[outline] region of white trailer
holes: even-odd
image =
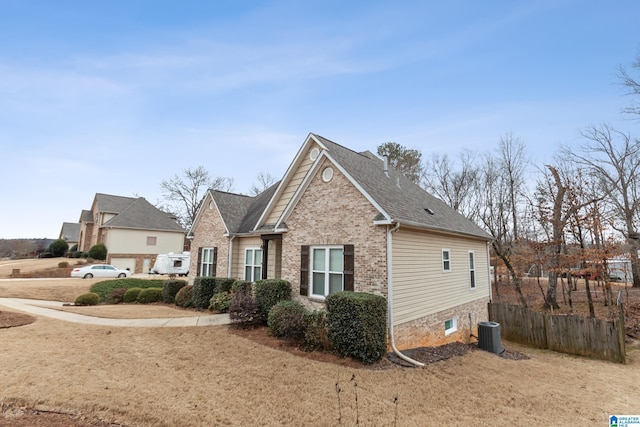
[[[174,253],[162,254],[158,254],[154,264],[150,271],[152,274],[172,274],[184,276],[188,276],[190,261],[190,252],[186,251],[179,254]]]

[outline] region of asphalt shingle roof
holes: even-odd
[[[112,213],[118,214],[124,210],[136,200],[136,198],[120,196],[111,195],[100,193],[96,193],[95,199],[97,206],[97,210],[101,212]]]
[[[327,147],[328,153],[363,189],[388,215],[391,220],[409,225],[448,232],[459,233],[489,239],[489,235],[477,225],[439,199],[430,194],[390,166],[387,177],[384,172],[383,161],[369,151],[360,153],[351,150],[318,135],[311,134]]]
[[[153,230],[184,232],[182,228],[175,220],[173,215],[164,212],[160,210],[143,198],[119,198],[122,199],[129,199],[132,201],[120,211],[106,211],[118,214],[107,222],[102,226],[106,227],[123,228],[132,228]],[[111,200],[119,204],[119,200],[111,199]],[[113,204],[111,210],[117,205]]]
[[[80,223],[63,222],[61,231],[60,236],[64,241],[78,242],[80,234]]]

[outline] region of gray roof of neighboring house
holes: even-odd
[[[80,218],[80,222],[93,223],[94,221],[93,214],[91,210],[82,210]]]
[[[237,234],[248,233],[252,231],[278,186],[279,182],[254,197],[215,190],[211,190],[211,194],[215,201],[221,216],[228,229],[231,234]]]
[[[97,210],[101,212],[112,213],[116,214],[121,212],[133,203],[137,198],[111,195],[100,193],[96,193],[95,198],[97,206]]]
[[[383,161],[370,152],[357,153],[318,135],[311,134],[327,147],[329,154],[362,188],[389,216],[391,220],[408,225],[448,232],[460,233],[487,239],[491,238],[487,233],[474,223],[439,199],[433,196],[391,167],[387,168],[389,177],[384,174]]]
[[[171,214],[163,212],[141,197],[136,199],[113,196],[101,199],[105,204],[106,212],[118,213],[115,217],[106,222],[102,227],[124,228],[184,232],[183,228],[174,220],[175,216]],[[131,201],[119,211],[114,211],[115,207],[125,199],[129,199]]]
[[[80,223],[76,223],[64,222],[61,229],[60,238],[66,241],[75,242],[79,242],[80,230]]]

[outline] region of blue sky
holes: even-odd
[[[494,149],[500,136],[510,132],[522,140],[538,163],[549,159],[560,143],[578,147],[581,128],[606,121],[639,137],[638,123],[623,118],[619,111],[629,103],[616,76],[618,65],[629,66],[640,51],[640,5],[637,0],[597,1],[560,0],[544,1],[315,1],[72,1],[0,0],[0,228],[0,238],[42,237],[57,238],[63,222],[77,222],[82,209],[89,209],[96,192],[128,196],[142,196],[155,203],[162,200],[160,182],[188,168],[204,165],[212,176],[234,177],[236,191],[246,193],[260,171],[281,177],[309,132],[316,133],[355,150],[372,150],[388,140],[421,150],[425,158],[435,151],[455,156],[462,150],[486,151]]]

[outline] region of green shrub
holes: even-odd
[[[231,290],[235,293],[238,292],[252,292],[252,288],[253,286],[252,282],[243,280],[237,280],[233,282]]]
[[[303,322],[306,310],[301,304],[295,301],[287,300],[279,302],[273,306],[269,312],[267,324],[271,332],[277,337],[282,337],[292,339],[300,338],[304,335]]]
[[[218,293],[225,292],[229,293],[231,292],[233,283],[237,280],[230,278],[225,278],[219,277],[221,278],[216,278],[215,284],[214,293]]]
[[[59,257],[64,256],[67,251],[68,251],[69,247],[68,243],[65,240],[61,239],[57,239],[50,244],[47,250],[47,251],[51,253],[53,257]]]
[[[268,319],[269,312],[273,306],[277,304],[278,302],[291,299],[291,284],[285,280],[275,279],[270,279],[268,280],[262,280],[255,282],[255,297],[261,322],[266,324]]]
[[[121,288],[125,288],[127,289],[136,287],[142,289],[152,287],[163,287],[163,280],[155,279],[156,280],[151,280],[136,278],[123,278],[121,279],[114,279],[97,282],[91,286],[90,291],[99,294],[101,301],[105,301],[107,296],[115,289]]]
[[[387,353],[386,332],[386,323],[387,305],[384,297],[367,293],[351,292],[339,292],[329,295],[325,300],[327,308],[327,319],[329,331],[329,338],[336,352],[343,356],[348,356],[366,363],[371,363],[380,359]]]
[[[193,285],[188,285],[181,288],[177,293],[175,297],[175,304],[180,307],[186,308],[193,307]]]
[[[107,250],[106,246],[102,243],[98,243],[90,248],[88,255],[89,257],[94,259],[95,260],[106,260],[107,256]]]
[[[65,268],[69,267],[69,263],[66,261],[62,261],[64,262],[59,262],[58,264],[58,268]]]
[[[210,301],[209,310],[218,311],[224,313],[228,312],[232,297],[231,293],[225,291],[214,294]]]
[[[250,325],[255,324],[260,322],[257,303],[250,290],[243,289],[245,290],[239,290],[233,293],[232,300],[229,307],[229,311],[230,319],[234,322]]]
[[[124,288],[117,288],[110,292],[105,301],[109,304],[118,304],[124,302],[124,296],[128,289]]]
[[[75,305],[82,306],[86,306],[97,305],[99,302],[99,295],[95,293],[86,293],[77,297],[74,303]]]
[[[171,304],[175,303],[175,297],[178,291],[183,287],[187,285],[187,282],[183,280],[167,280],[163,282],[162,291],[162,300],[164,303]]]
[[[200,276],[195,278],[193,285],[193,306],[198,309],[205,309],[209,306],[211,298],[215,294],[216,278],[211,276]]]
[[[162,288],[147,288],[141,290],[138,295],[136,301],[142,304],[148,304],[152,303],[161,302],[163,298],[162,292]]]
[[[78,244],[75,244],[71,246],[68,251],[70,253],[77,252],[78,248]]]
[[[127,290],[123,296],[123,302],[128,303],[132,303],[137,302],[138,295],[139,295],[142,290],[142,288],[134,287],[135,288],[131,288],[127,289]]]
[[[329,339],[329,335],[327,319],[327,314],[325,310],[306,311],[303,321],[305,346],[307,350],[318,350],[329,351],[332,347]]]

